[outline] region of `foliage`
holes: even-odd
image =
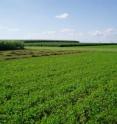
[[[105,46],[110,45],[108,46],[113,45],[117,45],[117,43],[81,43],[78,41],[67,41],[57,40],[59,41],[55,40],[25,40],[24,42],[26,46],[42,46],[57,47],[66,47],[81,46]]]
[[[11,50],[24,49],[24,45],[23,42],[13,41],[0,41],[0,50]]]
[[[25,43],[79,43],[79,41],[67,40],[24,40]]]
[[[0,123],[13,124],[19,124],[23,123],[28,124],[90,124],[117,124],[116,114],[117,115],[116,105],[117,99],[117,89],[116,85],[117,77],[117,57],[116,52],[85,52],[78,54],[70,55],[52,56],[37,58],[32,58],[16,60],[4,61],[0,62],[0,79]]]
[[[50,47],[72,47],[76,46],[77,47],[82,46],[80,47],[93,46],[108,46],[112,45],[113,46],[117,45],[117,43],[80,43],[79,41],[65,40],[5,40],[1,41],[0,39],[0,42],[5,42],[6,43],[10,41],[11,42],[18,42],[16,43],[21,44],[27,46],[38,46],[43,47],[41,46],[45,47],[43,46]]]
[[[26,46],[54,46],[52,47],[56,46],[60,47],[64,47],[77,46],[79,43],[79,41],[75,41],[61,40],[25,40],[24,42]]]

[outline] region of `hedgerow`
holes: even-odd
[[[19,41],[0,41],[0,50],[11,50],[24,49],[24,43]]]

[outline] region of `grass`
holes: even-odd
[[[117,45],[110,45],[106,46],[87,46],[71,47],[39,47],[35,46],[35,47],[33,46],[27,47],[26,46],[24,50],[16,50],[12,51],[10,50],[8,51],[9,50],[5,51],[0,51],[0,60],[18,59],[24,58],[37,57],[45,56],[58,55],[70,54],[74,54],[84,52],[100,51],[104,51],[117,52]]]
[[[68,54],[52,56],[47,56],[32,58],[33,57],[16,60],[4,60],[0,61],[0,79],[0,123],[13,124],[19,124],[23,123],[28,124],[116,124],[117,122],[116,116],[117,114],[116,104],[117,100],[117,82],[117,54],[116,47],[114,48],[110,47],[98,48],[93,47],[93,52],[89,47],[85,48],[85,51],[87,48],[87,52],[83,52],[72,54]],[[46,47],[42,49],[46,51],[49,49],[51,51],[61,50],[68,51],[68,48],[49,48]],[[78,50],[80,49],[75,47],[73,48],[69,48],[71,50]],[[36,48],[35,51],[39,52],[42,48]],[[84,51],[84,48],[80,48],[81,51]]]
[[[117,52],[117,45],[106,45],[104,46],[83,46],[69,47],[43,47],[33,46],[29,46],[25,47],[28,49],[37,50],[71,50],[84,51],[89,51],[87,52],[92,51],[108,51],[112,52],[110,51]]]

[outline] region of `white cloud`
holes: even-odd
[[[76,33],[77,36],[84,36],[84,33],[80,32]]]
[[[63,34],[65,33],[65,35],[73,33],[76,33],[75,29],[69,28],[62,28],[64,29],[57,30],[53,30],[42,32],[41,32],[38,34],[45,35],[50,35]]]
[[[63,28],[65,29],[60,30],[60,32],[65,33],[71,33],[75,32],[75,29],[67,28]]]
[[[17,38],[22,39],[51,39],[55,40],[53,39],[70,40],[77,40],[83,42],[117,42],[117,29],[109,28],[104,29],[100,30],[90,31],[92,32],[86,32],[88,31],[81,32],[75,28],[69,27],[57,29],[53,30],[55,29],[46,30],[44,31],[30,32],[26,32],[28,33],[24,32],[18,31],[20,29],[14,28],[16,27],[10,28],[1,26],[0,29],[0,35],[1,35],[0,37],[4,39],[5,38],[13,39]],[[16,32],[18,33],[15,33]]]
[[[57,33],[57,31],[46,31],[39,34],[46,35],[52,35]]]
[[[98,36],[96,37],[103,36],[104,36],[104,33],[101,31],[97,31],[99,30],[96,31],[92,33],[89,33],[93,36]]]
[[[92,40],[93,43],[94,41],[101,42],[117,42],[116,38],[117,40],[117,30],[113,28],[107,28],[103,30],[91,31],[93,32],[88,32],[86,38],[87,36],[87,38]]]
[[[61,19],[65,19],[69,17],[69,13],[62,13],[64,14],[57,15],[56,18]]]
[[[89,33],[90,35],[98,37],[105,37],[109,35],[111,35],[116,31],[112,28],[107,28],[107,29],[100,31],[99,30],[92,32]]]
[[[111,28],[109,28],[104,31],[104,35],[105,37],[108,36],[112,35],[117,32],[113,29]]]
[[[9,33],[12,32],[17,32],[21,29],[17,28],[13,28],[4,26],[0,26],[0,31]]]
[[[113,28],[109,28],[105,30],[106,33],[110,33],[114,32],[114,29]]]
[[[17,32],[21,29],[15,28],[10,28],[6,30],[9,30],[7,31],[13,32]]]

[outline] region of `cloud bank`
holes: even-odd
[[[59,15],[56,15],[56,18],[59,19],[67,19],[69,17],[69,13],[63,13]]]

